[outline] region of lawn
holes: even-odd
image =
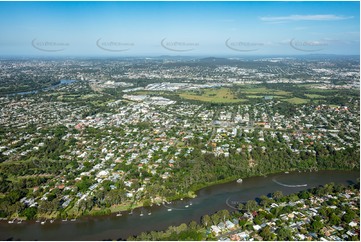
[[[293,94],[290,92],[280,90],[265,88],[267,87],[256,87],[254,88],[247,88],[243,90],[243,88],[241,91],[246,94],[250,94],[267,95],[265,96],[270,95],[289,96]]]
[[[164,91],[159,91],[145,90],[141,90],[139,91],[131,92],[132,95],[160,95],[164,94]]]
[[[87,95],[83,95],[79,98],[83,100],[96,98],[101,97],[102,97],[102,95],[96,94],[85,94]]]
[[[264,98],[264,96],[258,95],[247,95],[247,98]]]
[[[307,97],[315,99],[324,98],[324,96],[317,94],[305,94],[306,97],[307,95]]]
[[[180,97],[186,99],[204,101],[202,102],[223,103],[234,103],[246,101],[243,99],[237,99],[234,95],[230,90],[229,88],[221,88],[219,89],[203,89],[195,91],[189,91],[183,92],[179,94]]]
[[[114,205],[111,206],[110,209],[112,213],[118,212],[127,211],[131,208],[132,209],[137,208],[143,206],[143,203],[141,201],[137,201],[139,202],[133,204],[131,203],[126,203]]]
[[[327,94],[333,93],[338,91],[339,90],[325,89],[314,88],[311,88],[307,89],[307,92],[324,93]]]
[[[308,102],[310,100],[294,97],[293,98],[285,99],[283,100],[293,104],[304,104]]]

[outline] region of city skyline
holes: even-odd
[[[290,55],[323,54],[358,55],[360,51],[359,16],[359,2],[0,2],[0,16],[7,21],[0,22],[0,56],[17,56],[21,55],[44,56],[105,56],[114,57],[171,55],[188,56],[232,56],[255,55]]]

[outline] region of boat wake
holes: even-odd
[[[291,187],[295,188],[300,187],[306,187],[307,185],[308,184],[293,185],[285,184],[280,182],[275,179],[272,179],[273,182],[279,185],[286,187]]]
[[[167,208],[168,208],[168,211],[177,210],[187,210],[187,208],[177,208],[171,207],[165,204],[162,205]]]
[[[239,209],[237,207],[232,205],[231,203],[235,203],[233,204],[238,205],[240,203],[244,203],[247,201],[231,201],[231,202],[229,201],[231,197],[228,197],[226,200],[226,205],[231,208],[237,210]]]

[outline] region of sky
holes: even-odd
[[[0,56],[24,56],[28,55],[41,56],[157,56],[161,55],[210,56],[275,55],[333,54],[352,55],[360,55],[360,2],[354,2],[0,2]]]

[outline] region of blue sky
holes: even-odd
[[[88,56],[126,56],[183,55],[218,56],[249,55],[340,54],[359,54],[360,50],[359,2],[0,2],[0,56],[11,55]]]

